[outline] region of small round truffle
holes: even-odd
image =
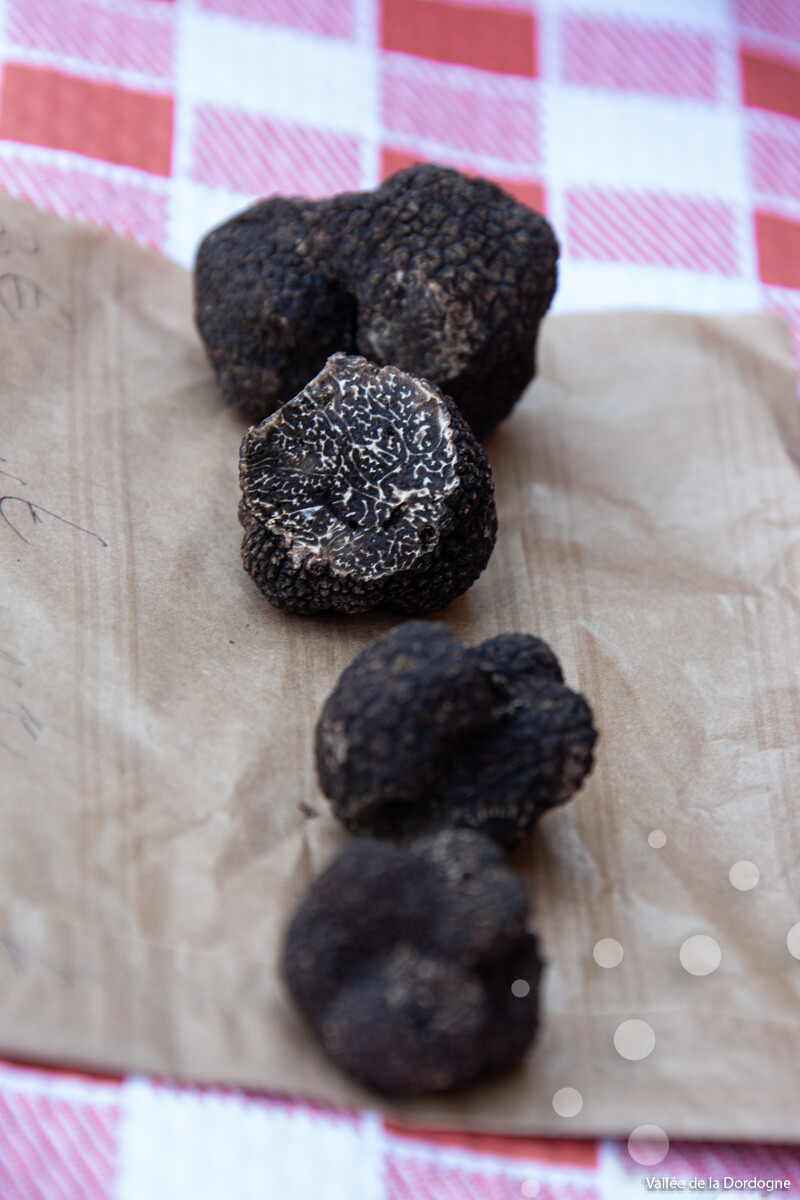
[[[504,634],[470,649],[452,636],[445,625],[411,620],[372,642],[346,668],[324,706],[316,730],[316,761],[319,783],[338,819],[352,832],[404,838],[450,827],[478,829],[509,849],[520,843],[544,811],[569,799],[591,768],[596,737],[591,709],[584,697],[565,686],[556,656],[543,641],[528,634]]]
[[[521,1057],[537,1032],[538,984],[542,968],[534,936],[525,930],[530,900],[524,883],[505,866],[500,848],[475,833],[447,831],[404,847],[363,837],[353,841],[313,883],[288,927],[282,972],[297,1006],[327,1051],[340,1067],[372,1089],[399,1096],[446,1090],[511,1066]],[[511,986],[522,978],[531,989],[523,998]]]
[[[244,566],[273,605],[296,614],[332,610],[355,613],[379,606],[415,613],[439,611],[474,582],[490,558],[497,526],[491,473],[487,458],[453,403],[433,386],[393,367],[379,368],[362,358],[336,354],[300,394],[245,435],[240,456],[242,551]]]
[[[486,433],[507,415],[534,373],[537,330],[555,291],[558,244],[547,221],[490,182],[432,164],[420,164],[399,172],[371,193],[349,193],[318,202],[277,197],[259,203],[210,232],[199,246],[195,269],[196,322],[225,399],[251,421],[261,420],[298,391],[334,351],[362,354],[378,365],[392,364],[431,380],[454,400],[476,433]]]

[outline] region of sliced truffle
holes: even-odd
[[[352,832],[408,838],[449,826],[479,830],[509,849],[519,843],[544,811],[569,799],[591,768],[596,737],[591,709],[583,696],[566,687],[556,656],[542,640],[527,634],[503,634],[470,649],[452,636],[445,625],[411,621],[397,627],[365,648],[346,669],[325,704],[316,728],[316,762],[320,787],[330,799],[334,813]]]
[[[290,991],[304,1017],[336,1064],[372,1089],[398,1096],[445,1090],[507,1068],[519,1060],[536,1033],[538,1012],[537,986],[542,967],[534,936],[526,931],[529,898],[525,884],[504,865],[501,849],[475,833],[449,830],[406,847],[365,838],[355,839],[312,884],[288,928],[282,969]],[[522,997],[512,985],[521,978],[531,989]]]
[[[492,183],[429,163],[400,171],[371,193],[348,193],[321,202],[277,197],[259,203],[209,233],[199,247],[195,271],[195,318],[224,397],[251,421],[259,421],[296,393],[334,351],[362,354],[379,365],[393,364],[431,380],[455,401],[476,433],[486,433],[507,415],[534,373],[537,330],[555,292],[558,245],[548,222]]]
[[[353,614],[379,605],[416,614],[440,610],[473,583],[488,561],[497,533],[491,473],[485,454],[452,402],[430,384],[391,367],[379,368],[361,358],[336,354],[299,395],[245,435],[240,458],[242,549],[244,566],[273,605],[298,614],[337,609]]]

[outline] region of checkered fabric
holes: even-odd
[[[635,1168],[624,1143],[421,1132],[399,1128],[371,1112],[356,1114],[287,1100],[205,1088],[178,1088],[143,1079],[101,1080],[0,1065],[0,1196],[5,1200],[506,1200],[642,1200],[647,1176],[663,1179],[718,1181],[716,1196],[761,1195],[741,1186],[751,1180],[786,1183],[779,1195],[797,1195],[800,1190],[800,1149],[783,1146],[746,1146],[673,1143],[663,1164]]]
[[[774,310],[786,318],[800,352],[800,0],[0,0],[0,188],[53,212],[107,226],[190,266],[198,239],[208,228],[260,196],[280,192],[315,197],[367,187],[411,162],[433,160],[494,178],[519,200],[547,213],[563,246],[556,312],[642,306],[704,312]],[[171,1086],[142,1079],[96,1080],[0,1064],[0,1200],[242,1200],[272,1196],[290,1200],[503,1200],[531,1195],[550,1200],[619,1200],[642,1195],[642,1174],[718,1180],[718,1195],[758,1194],[740,1185],[749,1180],[787,1180],[794,1195],[800,1190],[799,1149],[672,1144],[662,1165],[635,1166],[625,1144],[409,1133],[370,1113],[351,1114],[278,1098]]]
[[[712,312],[769,308],[784,315],[800,345],[800,4],[795,0],[5,0],[0,9],[3,70],[0,98],[0,186],[51,211],[96,222],[155,246],[188,266],[202,232],[252,200],[276,191],[313,197],[372,186],[404,164],[430,159],[493,177],[522,201],[547,212],[563,244],[561,281],[554,312],[635,305]]]

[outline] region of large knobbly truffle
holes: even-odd
[[[380,605],[412,613],[436,612],[466,590],[486,566],[496,538],[496,517],[489,461],[453,403],[433,386],[391,367],[378,368],[364,359],[336,354],[300,394],[245,435],[240,456],[242,551],[244,566],[273,605],[298,614],[335,609],[355,613]]]
[[[195,274],[195,318],[224,397],[251,421],[259,421],[297,393],[335,351],[361,354],[380,365],[391,364],[427,378],[452,397],[477,434],[488,431],[507,415],[534,373],[536,331],[555,291],[558,244],[547,221],[489,182],[428,163],[402,170],[373,192],[345,194],[318,202],[277,197],[259,203],[207,234],[198,251]]]
[[[445,625],[413,621],[400,625],[365,648],[346,669],[323,708],[316,730],[317,777],[337,816],[352,832],[404,837],[449,827],[478,829],[509,849],[520,842],[544,811],[569,799],[592,767],[596,732],[589,703],[566,686],[556,657],[544,642],[528,634],[504,634],[469,648],[453,637]]]
[[[525,884],[504,865],[501,849],[479,835],[462,831],[448,831],[406,847],[366,838],[354,839],[311,886],[288,928],[282,971],[297,1006],[331,1057],[346,1071],[371,1088],[397,1096],[445,1090],[514,1065],[536,1034],[538,1011],[537,985],[542,967],[534,936],[526,931],[529,898]],[[523,997],[511,986],[521,978],[531,989]]]

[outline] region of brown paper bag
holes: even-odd
[[[311,740],[318,709],[346,663],[396,616],[292,618],[270,608],[240,567],[236,466],[243,424],[222,407],[192,325],[189,276],[157,256],[97,230],[66,224],[4,198],[0,204],[0,341],[3,365],[0,534],[0,1051],[7,1056],[280,1090],[345,1105],[381,1107],[409,1121],[527,1133],[624,1135],[646,1122],[675,1135],[786,1140],[800,1135],[800,964],[788,951],[787,934],[800,919],[800,715],[797,685],[800,495],[796,463],[794,370],[782,327],[768,316],[711,318],[635,313],[550,319],[542,332],[539,379],[487,446],[497,481],[500,539],[487,571],[442,617],[471,643],[506,630],[537,632],[555,647],[569,683],[587,694],[602,732],[595,771],[575,801],[547,816],[514,862],[530,882],[547,965],[542,1037],[516,1072],[450,1097],[387,1105],[343,1077],[319,1052],[287,1000],[275,969],[282,929],[308,882],[344,839],[315,787]],[[715,939],[722,958],[714,973],[698,977],[681,966],[681,945],[697,933]],[[655,1047],[635,1062],[615,1049],[615,1030],[631,1019],[651,1026]],[[760,882],[747,892],[731,886],[729,871],[741,859],[756,864]],[[594,962],[597,941],[618,940],[625,956],[614,969]],[[552,1107],[561,1088],[579,1091],[583,1109],[570,1119]],[[667,836],[661,849],[647,842],[654,829]]]

